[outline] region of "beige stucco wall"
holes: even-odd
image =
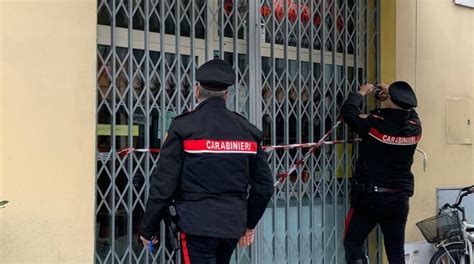
[[[414,170],[416,181],[416,187],[415,194],[411,201],[411,210],[407,227],[407,241],[423,240],[414,223],[435,214],[436,198],[436,187],[448,187],[474,184],[473,165],[473,145],[459,145],[447,144],[446,98],[466,98],[472,102],[472,98],[474,91],[474,9],[456,6],[453,0],[397,0],[396,39],[396,78],[408,81],[415,86],[419,102],[418,110],[423,123],[423,138],[419,147],[429,154],[428,172],[423,172],[421,156],[416,154]]]
[[[12,201],[7,207],[0,210],[0,263],[93,263],[94,223],[94,198],[95,90],[96,0],[38,0],[34,1],[12,0],[0,0],[0,198]]]

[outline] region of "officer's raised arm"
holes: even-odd
[[[365,117],[365,113],[361,110],[362,106],[363,98],[374,90],[374,86],[371,84],[366,84],[361,86],[360,90],[356,93],[351,93],[346,100],[343,105],[341,110],[341,114],[344,121],[346,123],[352,128],[359,134],[363,134],[367,133],[370,128],[369,121]]]
[[[268,203],[272,196],[274,188],[273,185],[274,184],[272,175],[270,170],[263,150],[261,146],[261,134],[259,131],[259,138],[257,143],[258,147],[256,157],[250,158],[249,167],[249,182],[251,187],[249,193],[247,215],[247,229],[254,229],[260,219],[265,211]]]
[[[159,229],[161,221],[163,217],[163,211],[171,204],[176,192],[184,158],[184,153],[181,141],[176,129],[176,120],[171,123],[171,125],[167,137],[160,151],[160,157],[156,171],[158,171],[152,175],[150,184],[149,197],[147,201],[146,208],[142,221],[140,232],[140,235],[147,240],[149,240],[156,234]]]
[[[419,118],[418,114],[415,109],[411,109],[410,111],[409,109],[409,115],[408,120],[411,121],[415,122],[416,124],[421,126],[421,122]]]

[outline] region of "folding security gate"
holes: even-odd
[[[196,104],[193,94],[196,68],[208,59],[219,56],[234,66],[237,79],[231,91],[228,107],[242,114],[264,131],[264,145],[281,145],[316,141],[338,121],[341,104],[347,94],[365,82],[375,82],[378,78],[378,16],[379,0],[206,0],[98,0],[97,77],[97,154],[96,195],[96,244],[95,259],[97,263],[180,263],[180,256],[166,250],[162,242],[153,254],[148,254],[139,242],[137,234],[148,194],[149,178],[156,170],[159,153],[152,151],[160,148],[172,118],[178,114],[192,109]],[[238,249],[231,260],[235,263],[344,263],[342,240],[345,216],[349,205],[348,194],[357,145],[347,143],[322,147],[277,189],[258,228],[256,241],[250,249]],[[268,160],[274,174],[286,170],[306,153],[307,149],[269,151]],[[380,263],[379,235],[374,233],[367,247],[372,263]],[[331,136],[330,140],[354,138],[352,132],[345,126],[340,126]],[[132,152],[125,151],[131,147],[139,150]],[[160,239],[164,239],[163,225]]]

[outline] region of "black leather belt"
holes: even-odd
[[[403,192],[403,190],[399,189],[395,189],[383,187],[381,187],[368,183],[362,183],[355,181],[353,183],[353,188],[359,192],[364,193],[388,193]]]
[[[399,192],[401,192],[401,190],[397,189],[393,189],[381,187],[373,186],[373,192],[382,193]]]
[[[184,192],[179,194],[179,196],[181,200],[188,201],[197,201],[201,200],[205,198],[213,198],[232,197],[239,198],[245,200],[247,200],[248,196],[247,193],[241,194],[213,194],[209,193],[193,192]]]

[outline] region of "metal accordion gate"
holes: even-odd
[[[264,145],[282,145],[298,143],[315,142],[338,121],[340,107],[347,94],[366,82],[375,83],[379,77],[379,0],[158,0],[97,0],[97,138],[95,263],[181,263],[179,253],[169,252],[162,244],[150,255],[139,243],[137,234],[147,198],[150,175],[155,174],[159,153],[153,150],[160,148],[172,118],[195,107],[193,92],[196,68],[207,60],[216,57],[224,59],[234,67],[237,80],[232,88],[228,107],[242,114],[264,131]],[[345,263],[342,242],[345,216],[349,208],[349,182],[356,156],[357,144],[349,143],[322,146],[277,189],[258,227],[256,240],[251,248],[235,250],[231,263]],[[274,174],[285,171],[307,153],[308,149],[288,149],[268,152],[268,161]],[[371,263],[381,263],[380,236],[376,230],[367,243],[367,250]],[[345,126],[340,125],[329,140],[351,139],[356,136]],[[131,147],[138,150],[132,152],[126,150]],[[165,237],[162,225],[161,240]]]

